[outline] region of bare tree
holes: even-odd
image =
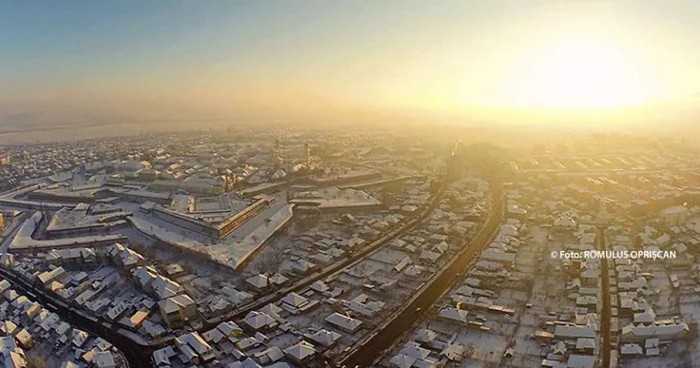
[[[34,355],[32,356],[27,356],[28,365],[29,367],[42,368],[47,368],[50,366],[44,357]]]

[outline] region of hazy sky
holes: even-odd
[[[580,113],[637,109],[693,109],[700,93],[700,2],[696,1],[437,1],[198,1],[0,1],[0,107],[6,109],[68,109],[72,113],[91,109],[160,115],[164,109],[192,110],[207,116],[222,116],[241,111],[280,116],[362,110],[403,112],[430,115],[510,118],[517,119],[523,115],[557,117]]]

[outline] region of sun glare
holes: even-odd
[[[617,48],[588,39],[576,39],[551,47],[534,60],[522,74],[515,87],[517,104],[525,107],[563,109],[594,108],[619,108],[640,105],[649,100],[650,89],[636,65],[635,61],[631,56],[625,55]]]

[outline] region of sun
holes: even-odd
[[[538,108],[561,109],[623,108],[643,104],[648,101],[650,89],[632,56],[625,56],[621,49],[600,41],[583,38],[568,40],[544,50],[528,64],[514,83],[516,103],[521,106]]]

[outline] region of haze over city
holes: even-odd
[[[700,3],[692,1],[314,1],[82,1],[0,1],[0,367],[13,368],[650,368],[700,368],[700,125]]]
[[[457,122],[461,124],[537,124],[599,127],[634,124],[642,127],[690,123],[697,118],[700,77],[700,31],[696,22],[700,9],[696,1],[635,1],[601,2],[538,1],[440,2],[433,4],[421,1],[341,2],[311,1],[224,2],[136,1],[107,2],[75,1],[64,3],[4,1],[0,15],[0,45],[3,51],[0,61],[0,125],[5,132],[32,127],[138,123],[141,128],[175,126],[184,127],[193,122],[203,126],[270,121],[327,124],[408,119],[425,122]]]

